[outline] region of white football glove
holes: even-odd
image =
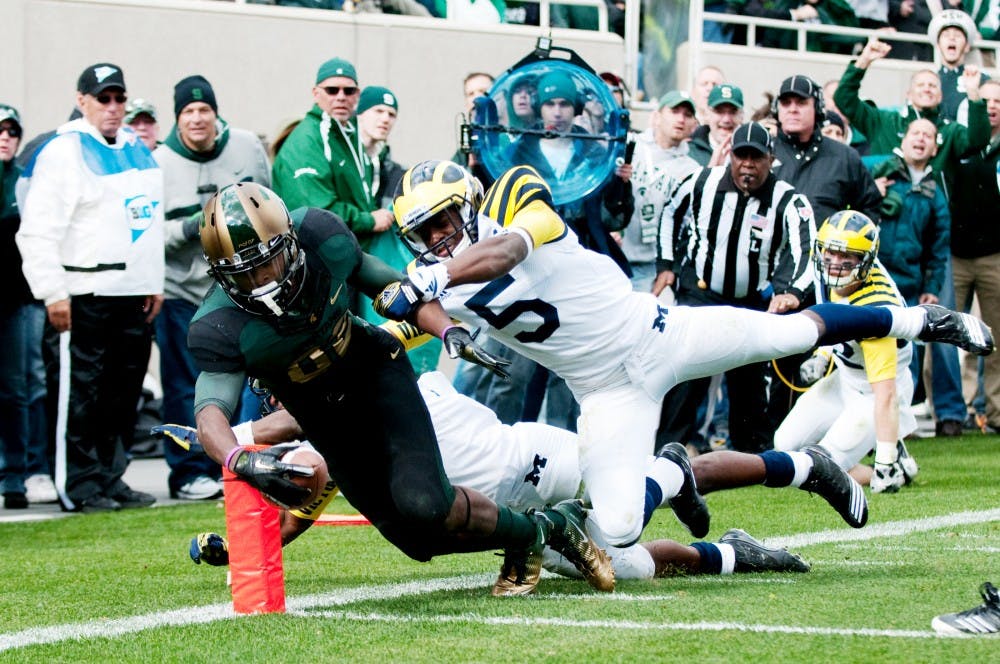
[[[806,360],[800,365],[799,374],[800,379],[805,386],[810,386],[818,381],[826,375],[831,359],[830,352],[826,349],[817,349],[814,355],[810,358]]]

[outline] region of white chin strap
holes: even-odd
[[[271,282],[253,290],[249,295],[256,301],[261,302],[273,313],[277,316],[281,316],[285,313],[274,300],[273,295],[281,291],[277,282]]]
[[[848,273],[833,277],[827,269],[826,280],[828,285],[833,288],[842,288],[858,281],[858,272],[856,268]]]

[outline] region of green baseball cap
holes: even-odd
[[[318,69],[316,80],[316,85],[327,79],[336,76],[342,76],[351,79],[357,84],[357,75],[354,66],[348,61],[342,58],[337,57],[324,62]]]
[[[694,103],[690,95],[686,91],[676,90],[671,90],[663,95],[659,101],[658,110],[668,107],[672,109],[684,104],[688,105],[694,113],[696,111]]]
[[[21,127],[21,122],[19,113],[16,108],[5,104],[0,104],[0,122],[6,121],[8,120],[14,122],[19,127]]]
[[[140,115],[145,114],[149,116],[154,122],[157,121],[157,115],[155,107],[151,102],[142,98],[130,99],[126,105],[126,113],[124,120],[125,124],[130,124]]]
[[[713,88],[709,94],[707,102],[710,107],[714,108],[722,104],[730,104],[741,110],[744,105],[743,98],[743,94],[740,88],[731,84],[725,83]]]

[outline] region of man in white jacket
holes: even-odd
[[[151,349],[152,323],[163,301],[163,176],[150,152],[132,131],[122,127],[127,98],[123,72],[115,64],[99,63],[85,69],[77,82],[77,104],[83,116],[58,128],[56,135],[34,154],[17,185],[23,222],[15,239],[23,258],[23,273],[35,297],[43,301],[47,309],[45,348],[50,411],[56,447],[55,482],[64,511],[104,511],[147,506],[155,502],[154,496],[133,490],[121,480],[128,462],[121,437],[134,428],[136,408]]]
[[[162,312],[156,322],[156,337],[160,358],[164,421],[194,426],[193,401],[198,371],[188,350],[187,337],[190,321],[213,281],[198,237],[203,205],[221,188],[233,183],[251,181],[270,187],[270,169],[265,150],[259,138],[250,131],[230,127],[219,115],[215,93],[209,82],[198,74],[179,80],[174,89],[174,110],[177,124],[153,154],[164,173],[164,200],[166,255],[165,299]],[[214,499],[222,495],[220,466],[202,452],[186,451],[167,445],[164,455],[171,470],[168,482],[171,497],[190,500]],[[249,416],[257,416],[255,409],[242,411]]]

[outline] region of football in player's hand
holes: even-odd
[[[310,493],[307,498],[298,505],[288,506],[292,509],[307,506],[319,498],[329,479],[328,467],[323,456],[309,445],[302,445],[287,452],[281,456],[281,461],[285,463],[299,465],[313,468],[313,475],[309,477],[290,475],[289,478],[298,485],[309,489]],[[281,508],[281,506],[274,503],[266,493],[261,493],[266,501],[273,506]]]

